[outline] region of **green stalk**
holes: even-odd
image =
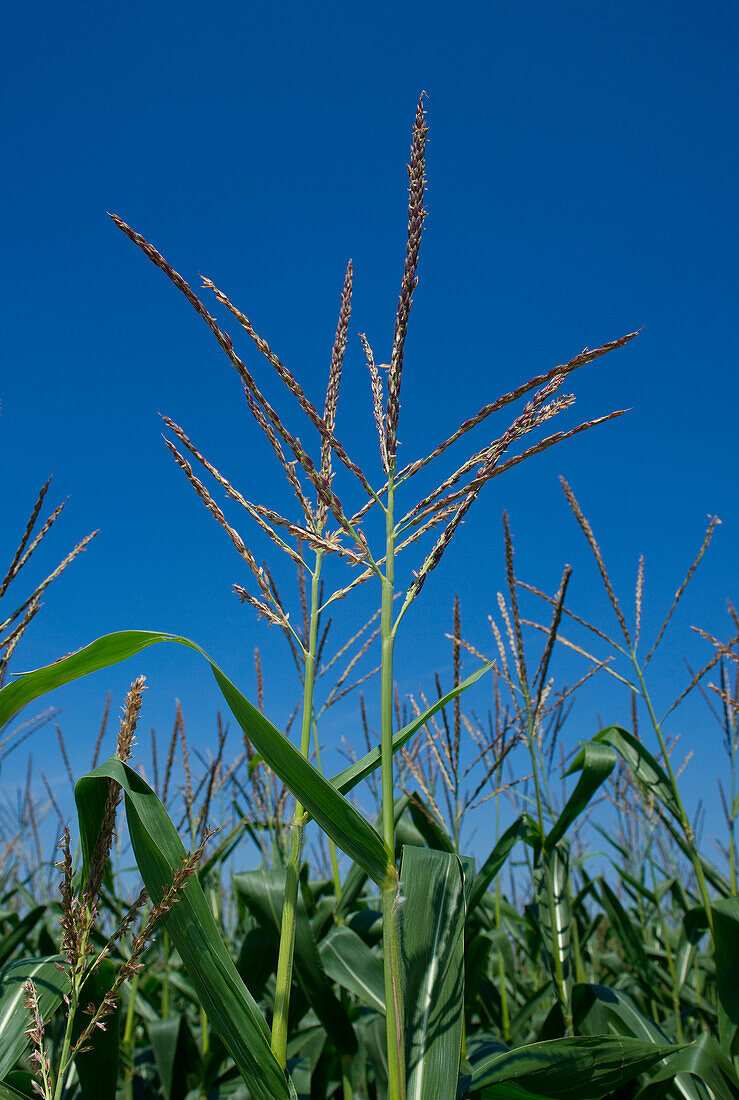
[[[541,858],[546,879],[550,927],[554,931],[557,927],[556,899],[546,851],[544,844],[545,836],[543,803],[541,785],[542,777],[547,788],[547,804],[551,805],[546,775],[536,735],[536,715],[532,710],[530,694],[525,679],[521,679],[521,687],[526,705],[526,731],[535,788],[538,821],[542,845]],[[567,994],[562,963],[559,953],[555,945],[553,956],[555,987],[564,1017],[565,1035],[571,1035],[573,1027],[572,1010]]]
[[[394,868],[395,858],[394,785],[393,762],[393,667],[395,632],[397,624],[393,625],[394,567],[395,533],[394,526],[394,470],[389,472],[386,517],[386,565],[382,585],[381,624],[381,749],[383,837],[390,867]],[[400,968],[399,943],[395,928],[400,889],[396,873],[394,883],[382,890],[384,985],[385,989],[388,1068],[388,1100],[405,1100],[405,1074],[400,993]]]
[[[127,1062],[124,1080],[124,1092],[125,1100],[133,1100],[133,1058],[135,1015],[135,1000],[139,983],[141,971],[136,971],[131,980],[129,987],[129,997],[122,1040],[122,1044],[127,1056]]]
[[[303,835],[307,817],[303,806],[296,798],[289,855],[287,864],[278,961],[271,1042],[271,1049],[281,1067],[285,1069],[288,1031],[288,1017],[294,956],[295,922]],[[319,581],[323,550],[317,550],[315,569],[312,574],[311,593],[311,610],[308,647],[304,652],[305,662],[302,724],[300,752],[305,757],[309,757],[313,714],[313,696],[317,642],[319,603]]]
[[[730,750],[730,788],[729,819],[728,823],[729,841],[728,847],[729,857],[730,891],[732,896],[737,897],[736,853],[735,834],[735,818],[733,812],[733,808],[736,796],[736,736],[735,721],[730,718],[727,732]]]
[[[689,851],[689,856],[695,874],[708,924],[712,947],[714,942],[713,917],[704,871],[696,848],[693,830],[684,808],[678,787],[677,778],[674,772],[660,722],[657,718],[646,685],[642,669],[639,664],[634,650],[632,648],[631,655],[646,706],[659,743],[665,767],[669,778],[672,794],[678,809],[681,825]]]
[[[510,1018],[506,982],[506,968],[503,953],[498,948],[498,970],[500,990],[503,1039],[508,1044],[510,1040]],[[502,931],[501,897],[499,873],[495,881],[495,926],[498,931]],[[500,791],[495,794],[496,818],[496,842],[500,837]],[[497,781],[498,789],[501,785],[502,763],[498,766]]]
[[[672,950],[669,942],[667,925],[658,894],[654,864],[650,850],[649,861],[653,893],[656,899],[657,911],[671,982],[671,997],[675,1021],[677,1042],[683,1043],[683,1032],[680,1011],[679,991],[677,984],[677,977]]]
[[[72,988],[70,992],[68,1010],[54,1093],[53,1100],[60,1100],[64,1089],[64,1083],[69,1066],[72,1035],[75,1017],[79,1003],[79,997],[82,985],[87,957],[90,934],[92,926],[92,914],[89,904],[86,908],[84,933],[81,938],[78,961],[72,979]]]
[[[164,931],[163,936],[164,973],[163,978],[161,1004],[161,1016],[166,1019],[169,1015],[169,1001],[170,985],[169,962],[170,944],[168,932]]]

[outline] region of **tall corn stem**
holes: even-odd
[[[386,563],[382,586],[381,623],[381,745],[383,837],[390,865],[394,867],[395,851],[393,748],[393,702],[394,646],[397,623],[393,622],[395,530],[394,521],[394,471],[391,467],[388,482],[386,517]],[[385,989],[388,1066],[388,1100],[405,1100],[405,1076],[400,979],[400,950],[396,930],[399,884],[396,878],[395,883],[382,891],[384,985]]]
[[[664,765],[668,775],[673,797],[679,814],[680,822],[689,852],[689,856],[695,875],[707,920],[712,947],[713,945],[713,915],[704,870],[696,847],[693,829],[684,807],[680,794],[677,780],[660,722],[656,715],[646,685],[643,670],[636,656],[635,648],[631,648],[631,657],[649,716],[659,743]]]
[[[281,1067],[285,1069],[288,1031],[288,1018],[294,954],[296,909],[304,828],[306,823],[306,813],[302,804],[296,799],[285,884],[271,1041],[271,1049]],[[313,698],[319,610],[319,583],[323,552],[320,548],[316,553],[315,569],[312,574],[309,637],[307,647],[304,651],[304,686],[300,752],[305,757],[309,757],[313,717]]]

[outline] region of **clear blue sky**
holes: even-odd
[[[2,554],[10,557],[37,489],[53,468],[52,503],[69,495],[68,507],[38,561],[37,576],[93,527],[102,533],[54,590],[17,656],[15,671],[33,668],[118,627],[148,627],[182,633],[201,642],[253,696],[252,651],[263,649],[269,715],[283,721],[296,697],[282,638],[235,601],[230,585],[249,582],[238,558],[172,462],[161,440],[158,410],[173,416],[248,497],[288,508],[290,499],[244,405],[237,378],[188,304],[105,217],[113,210],[151,240],[192,283],[207,274],[248,314],[316,401],[322,401],[344,267],[355,260],[354,308],[337,429],[379,478],[366,372],[357,333],[366,330],[380,360],[388,359],[404,252],[409,131],[419,91],[427,90],[429,214],[406,353],[400,454],[414,458],[493,397],[580,351],[644,326],[637,342],[573,376],[578,404],[565,423],[629,406],[628,416],[568,443],[489,486],[403,627],[397,672],[402,691],[431,690],[433,669],[450,676],[447,641],[453,593],[459,591],[466,635],[490,651],[488,618],[503,580],[500,512],[509,509],[522,577],[552,591],[567,560],[574,566],[570,606],[609,628],[608,610],[582,536],[561,496],[557,474],[568,478],[598,533],[618,590],[630,607],[638,553],[646,554],[646,632],[656,629],[715,511],[724,522],[655,666],[656,694],[667,702],[684,684],[683,653],[696,667],[710,651],[688,629],[694,623],[727,637],[726,597],[738,601],[739,501],[736,485],[737,364],[737,7],[728,3],[543,4],[199,4],[185,2],[112,6],[12,5],[5,14],[0,79],[4,104],[1,440],[4,453]],[[175,695],[182,699],[191,732],[205,752],[215,741],[216,688],[193,654],[157,650],[57,694],[78,772],[88,760],[105,692],[112,689],[116,707],[135,674],[149,679],[142,729],[169,730]],[[713,777],[723,765],[719,732],[698,704],[677,715],[671,729],[699,754],[685,778],[689,794],[711,801],[713,831],[720,830]],[[627,701],[604,685],[575,710],[570,738],[594,733],[596,706],[604,721],[627,719]],[[335,640],[347,638],[375,597],[369,591],[339,609]],[[50,775],[62,776],[50,731],[40,734],[33,750]],[[239,345],[277,402],[280,395],[255,352]],[[324,739],[356,727],[353,702]],[[489,702],[482,688],[473,703],[481,713]]]

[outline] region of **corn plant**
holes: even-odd
[[[509,529],[505,530],[510,609],[500,600],[516,673],[510,673],[501,641],[499,670],[512,694],[516,734],[528,749],[535,798],[498,837],[479,870],[460,849],[461,694],[493,668],[490,661],[462,680],[457,616],[454,685],[404,724],[396,720],[393,663],[401,625],[486,483],[530,457],[622,414],[618,411],[515,447],[574,402],[560,387],[575,370],[627,344],[636,333],[587,350],[490,401],[420,458],[400,467],[397,456],[406,335],[416,286],[425,208],[427,122],[422,95],[416,111],[410,156],[408,239],[385,385],[369,339],[362,334],[379,449],[380,482],[359,467],[337,435],[338,398],[351,314],[353,266],[346,268],[323,413],[248,318],[210,278],[203,281],[279,378],[317,436],[315,458],[272,405],[227,333],[188,283],[145,238],[114,214],[113,222],[186,297],[238,374],[249,411],[265,435],[299,505],[297,519],[250,500],[199,451],[185,430],[166,417],[171,455],[246,564],[257,594],[237,583],[236,595],[285,633],[301,678],[300,742],[295,746],[193,641],[162,632],[130,630],[107,636],[52,665],[20,678],[0,690],[0,726],[45,692],[169,640],[201,652],[246,740],[254,767],[270,768],[295,799],[286,866],[238,874],[234,882],[247,938],[262,945],[268,971],[240,952],[238,967],[228,949],[216,891],[194,870],[207,838],[207,811],[197,820],[191,780],[185,803],[189,855],[166,808],[122,751],[78,781],[75,790],[80,829],[83,892],[75,906],[68,844],[63,852],[63,916],[67,966],[57,959],[22,960],[0,989],[0,1081],[31,1039],[37,1072],[33,1085],[48,1100],[60,1100],[76,1086],[70,1063],[130,984],[126,1033],[129,1049],[139,960],[152,934],[175,947],[188,979],[178,982],[197,1001],[200,1036],[200,1092],[225,1089],[236,1073],[253,1100],[334,1094],[425,1100],[453,1097],[603,1097],[646,1075],[658,1092],[696,1058],[722,1081],[736,1078],[729,1060],[736,1035],[735,1002],[719,980],[724,1052],[682,1046],[660,1031],[615,1029],[597,986],[584,980],[589,958],[588,900],[596,893],[614,928],[630,929],[603,882],[576,890],[568,833],[613,770],[618,750],[635,773],[658,766],[621,733],[586,740],[570,769],[578,781],[559,807],[549,791],[541,730],[549,702],[548,668],[564,609],[569,573],[565,572],[534,675],[524,650]],[[329,780],[312,760],[311,741],[318,747],[316,673],[322,645],[321,614],[368,581],[379,585],[379,744]],[[87,960],[96,898],[105,877],[113,817],[122,791],[132,850],[152,909],[139,932],[78,1039],[74,1030],[83,989],[98,964]],[[298,629],[273,580],[194,469],[193,461],[310,580],[302,591],[303,630]],[[501,869],[519,842],[530,855],[535,901],[515,933],[531,947],[530,989],[516,1017],[510,1012],[520,994],[497,880]],[[398,795],[396,755],[453,706],[453,730],[433,759],[449,781],[450,833],[433,813],[424,816],[422,774],[411,749],[402,759],[403,774],[416,778],[422,793]],[[718,953],[732,963],[736,913],[708,898],[705,871],[687,827],[672,771],[664,788],[698,879],[703,911]],[[408,496],[412,481],[472,431],[521,401],[507,428],[457,463],[432,492]],[[491,998],[487,962],[492,944],[508,963],[496,971],[506,990],[505,1038],[522,1037],[515,1049],[479,1027],[477,996],[465,1001],[465,975]],[[329,886],[312,886],[303,873],[303,831],[312,818],[334,848]],[[380,817],[371,825],[347,795],[376,770],[380,775]],[[45,1019],[64,996],[70,1006],[57,1060],[46,1053]],[[408,582],[400,585],[395,571],[402,553],[435,534]],[[326,593],[322,568],[329,554],[355,570],[338,588]],[[20,995],[31,1022],[25,1032],[2,1031],[3,1004],[18,1006]],[[166,1028],[151,1039],[153,1049],[186,1050],[185,1032]],[[334,480],[340,468],[362,501],[346,508]],[[369,513],[380,515],[385,536],[372,546],[363,524]],[[161,1087],[171,1094],[175,1062],[158,1059]],[[532,1033],[530,1024],[553,987],[557,1003]],[[497,742],[483,782],[502,772],[504,748]],[[351,867],[341,883],[336,848],[350,858]],[[353,924],[362,912],[370,915],[364,940]],[[290,1028],[309,1011],[313,1028]],[[415,838],[402,846],[398,867],[397,835]],[[350,996],[358,997],[370,1013],[356,1011]]]

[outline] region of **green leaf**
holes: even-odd
[[[360,864],[354,862],[347,873],[341,889],[341,894],[336,904],[334,915],[334,920],[340,924],[348,915],[363,889],[368,877],[366,872]],[[409,795],[403,795],[394,801],[394,821],[396,828],[408,804]],[[379,814],[373,823],[376,830],[382,828],[382,818]]]
[[[408,807],[414,824],[428,847],[449,853],[455,853],[455,844],[435,814],[417,792],[412,793]]]
[[[5,1077],[28,1047],[28,1037],[25,1033],[30,1024],[30,1015],[24,1006],[25,994],[23,985],[28,979],[32,979],[38,991],[41,1015],[48,1020],[70,988],[66,973],[56,967],[65,963],[65,958],[58,956],[14,960],[0,972],[0,1079]]]
[[[173,641],[199,653],[208,661],[216,681],[239,724],[266,762],[302,803],[324,831],[354,860],[361,863],[378,885],[383,886],[388,875],[389,861],[381,838],[349,801],[342,797],[335,787],[240,693],[217,665],[196,643],[172,634],[144,631],[123,631],[102,637],[81,650],[51,665],[27,674],[0,690],[0,728],[29,702],[43,694],[92,672],[122,661],[157,643]]]
[[[27,1094],[23,1092],[19,1092],[8,1083],[4,1081],[0,1081],[0,1100],[26,1100]]]
[[[394,735],[393,740],[393,752],[395,752],[408,742],[429,720],[436,712],[460,695],[476,682],[493,667],[495,663],[491,662],[483,666],[457,686],[443,696]],[[381,762],[381,747],[377,746],[359,760],[335,776],[330,782],[342,793],[347,793],[378,768]]]
[[[464,876],[461,862],[455,854],[408,846],[403,852],[401,879],[403,898],[400,914],[407,1100],[435,1100],[456,1095],[461,1052],[464,983],[463,936],[465,915]]]
[[[623,990],[595,984],[576,984],[573,990],[573,1016],[576,1029],[583,1034],[596,1035],[612,1032],[658,1044],[668,1043],[666,1033],[651,1019],[643,1015],[630,995]]]
[[[46,912],[46,905],[39,905],[31,909],[0,941],[0,967],[4,965],[19,945],[23,942]]]
[[[310,1004],[340,1053],[351,1055],[357,1051],[357,1041],[345,1009],[334,993],[324,967],[306,910],[302,894],[298,892],[295,920],[294,975]],[[279,943],[285,886],[285,871],[256,870],[233,875],[234,887],[263,927],[268,928]]]
[[[166,1100],[183,1100],[192,1084],[199,1077],[200,1057],[195,1040],[185,1017],[179,1014],[147,1023],[147,1031],[152,1049],[162,1091]]]
[[[311,1083],[314,1078],[314,1074],[326,1041],[326,1033],[322,1027],[316,1027],[307,1029],[292,1036],[288,1043],[287,1050],[288,1068],[292,1079],[295,1085],[299,1100],[310,1100],[311,1090]]]
[[[739,1093],[739,1079],[733,1066],[710,1036],[704,1034],[687,1047],[668,1057],[637,1095],[637,1100],[650,1100],[665,1095],[664,1086],[658,1087],[659,1083],[671,1081],[680,1074],[680,1096],[692,1098],[698,1094],[691,1081],[684,1081],[683,1074],[696,1078],[709,1088],[715,1100],[735,1100]]]
[[[523,839],[528,842],[535,837],[539,836],[539,831],[534,821],[527,814],[523,814],[502,834],[473,881],[468,910],[468,917],[476,908],[505,863],[510,853],[518,841]]]
[[[582,772],[577,784],[555,824],[546,838],[544,846],[548,849],[552,849],[565,834],[570,826],[585,809],[595,793],[612,772],[617,760],[616,753],[610,745],[592,741],[584,743],[580,752],[567,773],[572,774],[578,771]]]
[[[716,979],[719,1004],[719,1030],[721,1041],[721,1046],[725,1053],[733,1057],[739,1055],[739,899],[735,898],[717,900],[711,907],[714,929]]]
[[[285,1076],[271,1051],[269,1031],[258,1007],[241,980],[220,936],[197,876],[192,876],[179,895],[179,899],[161,922],[177,949],[204,1008],[256,1100],[289,1100],[290,1092]],[[175,828],[157,796],[137,773],[116,758],[112,758],[94,772],[78,781],[75,790],[84,863],[87,870],[100,827],[109,779],[114,779],[123,788],[129,832],[136,862],[152,901],[156,906],[171,883],[173,873],[181,866],[186,854]]]
[[[87,1045],[93,1049],[88,1052],[78,1054],[74,1059],[83,1100],[115,1100],[117,1087],[120,1026],[119,1017],[120,1005],[117,1001],[114,1011],[105,1021],[105,1030],[95,1029]],[[100,962],[85,980],[80,993],[80,1006],[86,1006],[93,1002],[96,1009],[101,1005],[104,996],[111,988],[116,976],[116,968],[110,959],[106,958]],[[90,1019],[83,1012],[77,1012],[71,1037],[75,1043]]]
[[[609,918],[613,930],[629,963],[647,988],[653,988],[656,980],[653,968],[645,951],[641,929],[621,904],[610,885],[603,879],[600,886],[602,904]]]
[[[500,1090],[502,1085],[512,1085],[548,1100],[598,1100],[653,1067],[658,1061],[680,1049],[674,1046],[660,1046],[634,1039],[604,1035],[558,1039],[529,1045],[501,1054],[492,1054],[475,1065],[472,1083],[473,1089],[483,1088],[483,1100],[495,1100],[520,1094]]]
[[[383,966],[379,955],[368,947],[359,935],[346,926],[337,926],[331,930],[321,943],[319,949],[325,971],[338,985],[354,994],[364,1003],[384,1016],[385,1012],[385,1000]]]
[[[593,741],[612,746],[622,757],[629,766],[634,776],[649,790],[677,821],[681,823],[680,811],[673,792],[670,780],[666,773],[640,741],[622,727],[612,726],[602,730],[594,736]]]
[[[539,854],[534,870],[534,881],[537,919],[543,940],[545,959],[552,981],[564,1007],[570,1001],[573,981],[571,954],[571,913],[569,889],[569,840],[562,840],[551,850],[544,849]]]
[[[215,664],[207,658],[224,697],[241,727],[272,769],[285,783],[319,825],[351,859],[361,864],[373,880],[382,887],[392,870],[383,841],[377,832],[342,794],[241,694]]]

